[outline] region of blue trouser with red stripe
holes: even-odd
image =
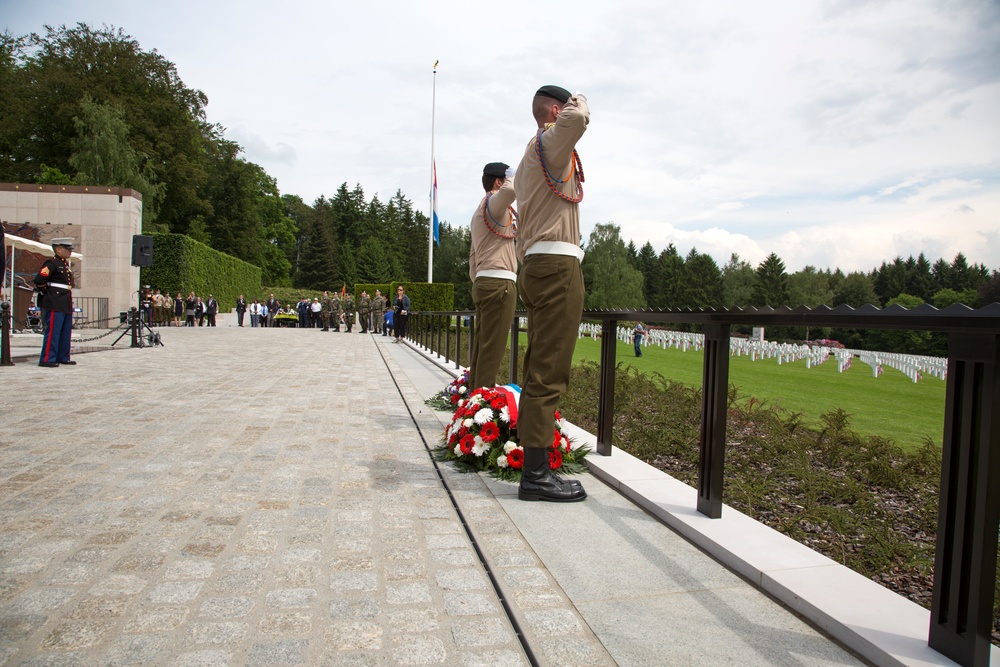
[[[72,322],[72,313],[67,313],[50,310],[42,309],[43,339],[39,363],[46,363],[65,362],[70,360],[70,353]]]

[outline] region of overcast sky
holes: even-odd
[[[308,204],[347,181],[386,201],[398,189],[428,213],[433,105],[441,219],[466,226],[481,195],[481,166],[495,160],[517,165],[534,128],[529,101],[539,85],[554,83],[589,96],[592,124],[578,146],[586,177],[582,216],[585,237],[597,223],[615,222],[638,247],[649,240],[658,252],[672,242],[685,255],[693,246],[724,264],[733,252],[754,265],[774,251],[792,273],[806,265],[867,271],[898,255],[952,259],[958,251],[992,269],[1000,268],[1000,4],[995,0],[681,2],[665,0],[613,3],[586,0],[548,5],[524,0],[490,3],[387,0],[370,2],[147,1],[0,0],[0,20],[16,35],[42,30],[43,24],[114,24],[176,64],[183,82],[208,94],[208,120],[218,124],[275,178],[282,193],[300,195]]]

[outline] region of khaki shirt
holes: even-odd
[[[526,253],[533,244],[541,241],[566,243],[580,247],[579,205],[563,200],[550,190],[544,178],[542,168],[536,152],[537,133],[529,142],[516,173],[515,186],[519,221],[517,251],[518,259],[523,262]],[[569,99],[561,111],[555,123],[547,127],[542,136],[543,156],[551,178],[566,181],[561,184],[552,182],[565,195],[575,198],[579,191],[574,169],[573,150],[589,124],[589,107],[584,99],[574,96]]]
[[[485,195],[473,214],[471,222],[471,245],[469,261],[469,269],[470,281],[475,282],[478,272],[485,270],[499,270],[517,273],[517,264],[514,239],[501,237],[491,231],[484,221],[484,207],[488,203]],[[515,197],[513,181],[508,179],[497,191],[488,198],[489,216],[502,225],[513,224],[510,209]]]

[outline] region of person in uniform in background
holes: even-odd
[[[482,181],[486,194],[477,207],[471,219],[470,276],[473,284],[472,295],[476,311],[474,335],[470,358],[470,386],[476,388],[484,386],[492,388],[495,384],[501,361],[506,348],[516,304],[517,261],[515,252],[516,214],[511,206],[514,200],[513,171],[501,161],[484,165]]]
[[[341,295],[335,292],[331,296],[331,326],[333,327],[333,331],[338,332],[340,331],[340,327],[342,311],[341,306],[342,306]]]
[[[33,281],[39,293],[38,302],[41,313],[43,335],[39,366],[46,367],[57,367],[61,364],[68,365],[77,364],[70,357],[72,322],[72,296],[73,276],[69,260],[75,241],[71,238],[54,238],[51,243],[55,256],[45,261]]]
[[[363,290],[359,299],[358,308],[360,321],[361,333],[367,333],[371,327],[371,314],[372,308],[371,299],[367,292]]]
[[[373,300],[372,321],[373,333],[378,334],[383,333],[383,324],[385,309],[385,299],[380,290],[376,289],[375,296]]]
[[[535,136],[529,141],[517,171],[515,187],[519,218],[517,251],[521,264],[518,280],[519,292],[527,311],[528,341],[524,362],[524,377],[518,417],[518,431],[524,451],[524,465],[519,490],[519,499],[570,502],[586,499],[586,493],[578,481],[562,479],[550,471],[548,452],[553,436],[554,413],[568,386],[573,354],[583,309],[584,285],[580,264],[585,254],[580,246],[579,202],[583,199],[583,170],[575,147],[589,125],[590,115],[586,97],[548,84],[537,91],[532,102],[532,111],[537,127]]]
[[[163,322],[162,317],[163,297],[159,289],[156,289],[152,296],[152,325],[159,325]]]
[[[243,294],[241,294],[238,299],[236,305],[236,310],[238,318],[238,326],[243,328],[245,314],[247,310],[247,303],[245,299]]]
[[[351,333],[355,317],[355,305],[352,293],[346,293],[344,297],[342,306],[343,310],[344,321],[347,333]]]
[[[331,299],[328,291],[324,291],[321,301],[321,307],[323,326],[322,331],[329,331],[329,328],[331,320]]]

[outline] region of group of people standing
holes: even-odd
[[[360,326],[360,333],[371,333],[385,336],[394,335],[397,342],[406,335],[406,323],[410,308],[409,298],[405,293],[405,287],[401,285],[397,287],[397,298],[392,302],[377,289],[373,298],[364,289],[355,304],[354,294],[344,291],[340,293],[324,291],[322,298],[301,297],[295,305],[283,306],[273,293],[264,302],[256,298],[248,305],[241,294],[236,307],[238,326],[243,327],[245,313],[250,312],[251,327],[274,327],[279,325],[277,319],[279,315],[292,314],[297,316],[297,328],[319,328],[323,331],[341,331],[342,326],[347,333],[352,333],[355,322]]]
[[[206,326],[213,327],[217,326],[216,318],[219,312],[219,303],[210,293],[207,298],[198,297],[193,290],[185,298],[180,291],[172,299],[168,293],[162,293],[159,289],[153,290],[147,285],[142,288],[140,296],[140,304],[147,323],[153,326]]]
[[[579,204],[583,197],[584,174],[576,146],[589,124],[590,114],[586,96],[549,84],[538,89],[532,100],[532,113],[537,127],[516,170],[499,161],[484,166],[482,181],[486,193],[471,218],[470,274],[476,319],[470,371],[471,386],[494,386],[519,294],[527,310],[528,344],[524,359],[523,385],[518,408],[517,429],[524,456],[519,499],[570,502],[584,500],[587,494],[577,480],[565,480],[550,471],[549,456],[555,410],[568,385],[576,339],[582,315],[584,291],[581,263],[585,252],[580,246]],[[511,205],[517,200],[517,212]]]

